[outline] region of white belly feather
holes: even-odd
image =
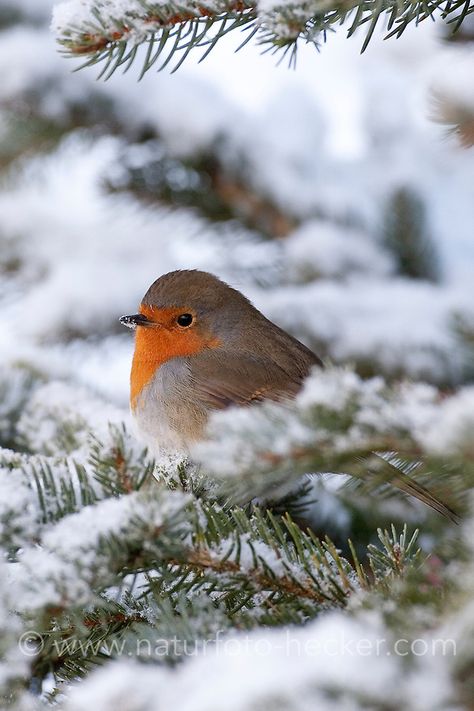
[[[142,389],[132,413],[141,437],[147,445],[152,453],[157,453],[163,450],[173,450],[186,451],[189,442],[201,438],[207,415],[205,409],[193,396],[192,385],[189,368],[184,358],[177,358],[169,361],[159,368],[150,382]]]

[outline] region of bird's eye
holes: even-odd
[[[186,313],[182,314],[177,317],[177,323],[182,327],[186,327],[190,326],[193,321],[193,317],[192,314]]]

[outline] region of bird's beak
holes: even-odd
[[[149,327],[153,325],[153,322],[148,319],[145,315],[139,313],[139,314],[130,315],[122,316],[119,320],[121,324],[125,326],[134,330],[139,326]]]

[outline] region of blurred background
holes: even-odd
[[[474,26],[467,20],[453,42],[440,22],[410,28],[399,40],[374,37],[365,54],[360,57],[361,35],[347,41],[342,30],[330,36],[320,52],[301,46],[295,71],[250,45],[234,55],[241,38],[238,33],[221,42],[201,65],[191,58],[175,75],[151,71],[138,83],[139,61],[125,76],[116,72],[108,82],[96,81],[96,67],[72,73],[77,64],[60,56],[49,28],[52,0],[0,0],[0,357],[2,362],[0,425],[2,444],[45,424],[45,416],[22,406],[28,400],[25,371],[45,383],[36,402],[96,414],[100,420],[127,419],[128,379],[133,337],[118,324],[120,314],[133,312],[152,280],[176,267],[210,270],[246,293],[264,313],[334,363],[353,363],[362,375],[407,376],[451,389],[472,379],[474,240],[474,149],[469,147],[469,121],[460,140],[432,116],[453,117],[474,110],[473,63]],[[11,430],[11,411],[18,410],[15,434]]]

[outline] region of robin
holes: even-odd
[[[245,406],[265,400],[281,401],[296,396],[311,369],[324,366],[319,357],[308,348],[269,320],[241,293],[211,274],[196,270],[179,270],[163,275],[152,284],[143,298],[137,314],[120,317],[121,324],[136,330],[135,345],[131,371],[131,409],[141,433],[150,444],[170,449],[187,449],[189,445],[205,436],[206,423],[211,412],[231,406]],[[451,518],[454,513],[426,490],[408,478],[398,477],[394,484]]]

